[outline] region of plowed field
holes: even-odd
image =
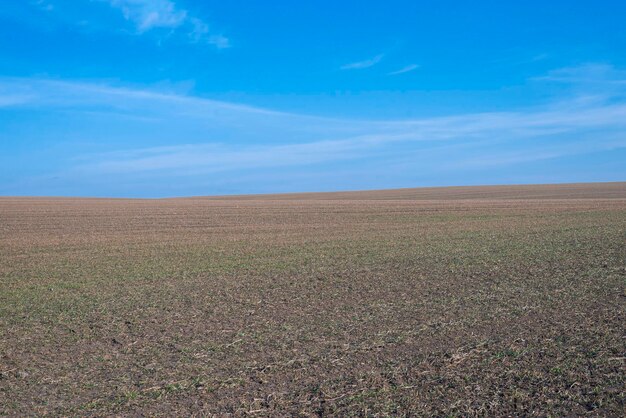
[[[65,415],[402,416],[571,416],[575,415],[624,416],[626,368],[626,183],[419,189],[367,192],[143,200],[33,198],[0,198],[0,416]]]

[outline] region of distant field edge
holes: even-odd
[[[349,191],[319,192],[287,193],[235,195],[209,196],[198,196],[188,197],[188,199],[231,200],[397,200],[456,200],[479,199],[626,199],[626,182],[573,183],[553,184],[488,185],[472,186],[448,186]]]
[[[34,200],[75,199],[106,200],[177,200],[182,199],[205,200],[322,200],[496,200],[507,199],[522,200],[545,199],[626,199],[626,181],[620,182],[600,182],[578,183],[498,185],[442,186],[388,189],[321,192],[304,192],[226,195],[186,196],[155,198],[107,197],[53,196],[0,196],[0,200],[23,200],[30,199]]]

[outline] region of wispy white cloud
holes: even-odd
[[[118,153],[110,156],[102,155],[94,156],[97,161],[90,161],[78,168],[89,172],[127,173],[163,171],[175,172],[192,170],[195,172],[210,173],[234,170],[263,168],[313,164],[355,158],[361,150],[358,141],[319,141],[311,143],[263,146],[234,147],[223,144],[205,144],[150,148],[133,150],[127,153]]]
[[[510,51],[508,56],[500,57],[494,59],[490,61],[491,67],[494,68],[508,68],[513,67],[522,66],[543,61],[550,58],[552,56],[550,54],[545,52],[532,55],[524,54],[520,56],[512,51]]]
[[[340,67],[343,70],[350,70],[363,69],[371,67],[377,64],[384,58],[384,54],[380,54],[372,58],[362,61],[347,64]]]
[[[231,47],[230,39],[220,34],[211,34],[210,29],[208,24],[201,20],[196,18],[190,18],[189,23],[192,28],[189,34],[190,38],[195,42],[205,42],[215,46],[216,48],[221,49],[225,49]]]
[[[595,143],[588,141],[571,141],[567,147],[551,144],[546,144],[539,150],[535,149],[508,151],[501,151],[487,155],[474,156],[470,159],[463,161],[458,161],[443,165],[447,168],[455,170],[464,169],[480,169],[503,166],[511,166],[522,163],[555,159],[570,156],[582,155],[597,152],[601,152],[618,150],[626,148],[626,138],[622,135],[609,135],[600,143]]]
[[[358,136],[301,143],[256,145],[232,144],[220,142],[209,144],[191,144],[167,147],[152,147],[114,153],[90,156],[78,169],[90,173],[122,174],[158,172],[173,174],[187,173],[202,174],[269,168],[295,167],[339,161],[352,161],[391,153],[403,159],[405,153],[394,153],[394,146],[405,148],[407,144],[428,144],[413,152],[425,157],[444,144],[453,144],[442,161],[439,156],[440,165],[449,169],[476,168],[509,165],[601,151],[626,148],[626,136],[620,134],[626,127],[626,105],[582,110],[573,115],[556,111],[525,114],[478,114],[455,118],[438,118],[407,122],[381,122],[387,129],[375,125],[373,134],[364,133]],[[495,146],[488,154],[459,156],[457,148],[485,148],[502,141],[516,149],[522,144],[522,152]],[[597,127],[607,130],[598,141]],[[566,143],[554,138],[572,136]],[[362,126],[357,128],[366,133],[367,128]]]
[[[282,115],[283,113],[261,108],[186,95],[162,90],[119,87],[104,83],[55,80],[42,78],[27,78],[5,77],[0,79],[0,93],[6,92],[6,97],[21,98],[13,104],[37,108],[58,109],[69,108],[75,110],[96,106],[108,109],[119,109],[128,112],[139,112],[150,113],[154,110],[161,112],[168,109],[175,112],[178,108],[189,116],[196,114],[202,117],[206,117],[208,113],[200,113],[218,109],[242,113],[269,115],[273,114]]]
[[[414,64],[410,64],[398,70],[388,73],[390,76],[402,74],[410,72],[420,68],[420,65]]]
[[[12,107],[20,105],[26,104],[32,101],[33,97],[28,95],[22,94],[13,94],[3,95],[0,91],[0,107]]]
[[[122,12],[127,20],[133,21],[136,25],[139,32],[144,32],[156,28],[176,28],[183,24],[187,18],[187,11],[177,9],[174,3],[168,0],[109,0],[111,6],[121,9]]]
[[[546,76],[536,77],[533,80],[540,81],[545,81],[558,82],[572,84],[609,84],[626,85],[626,71],[617,69],[611,65],[603,63],[589,63],[579,66],[562,68],[551,71]]]
[[[220,49],[224,49],[229,48],[232,46],[230,39],[222,35],[210,35],[206,40],[208,43],[214,45],[216,48]]]
[[[113,174],[151,172],[178,173],[182,172],[211,173],[264,168],[294,167],[338,161],[351,161],[392,153],[395,146],[403,148],[411,144],[423,143],[419,153],[427,155],[429,150],[441,146],[436,144],[450,143],[463,147],[473,144],[480,147],[486,142],[492,144],[505,139],[508,144],[515,147],[529,141],[544,141],[539,144],[535,143],[521,155],[494,150],[480,158],[471,157],[465,159],[455,154],[456,150],[452,149],[448,157],[460,165],[477,167],[498,164],[512,164],[617,148],[626,148],[626,137],[620,135],[609,144],[598,139],[594,128],[601,127],[614,133],[625,128],[626,106],[608,109],[613,116],[593,119],[603,112],[593,110],[575,115],[544,114],[530,115],[473,115],[455,120],[451,119],[427,120],[401,126],[390,127],[389,131],[346,138],[289,144],[248,145],[219,142],[211,144],[193,144],[162,148],[144,148],[114,155],[96,155],[80,167],[83,171]],[[582,144],[573,150],[571,146],[574,141],[551,143],[553,137],[570,135]],[[583,123],[576,123],[575,118],[588,119]]]
[[[436,164],[451,169],[485,167],[501,164],[512,164],[626,147],[626,102],[620,82],[611,93],[587,99],[583,94],[577,97],[581,100],[556,100],[548,105],[511,112],[470,113],[462,115],[401,120],[368,120],[334,119],[274,111],[262,108],[155,90],[112,86],[107,84],[12,78],[0,80],[0,105],[63,112],[65,118],[84,119],[83,111],[99,112],[107,126],[116,126],[120,115],[138,117],[132,131],[143,137],[139,145],[128,144],[123,150],[92,154],[84,154],[68,163],[85,178],[106,175],[183,175],[232,172],[320,164],[378,158],[382,155],[401,160],[409,155],[421,164]],[[427,158],[443,145],[447,146],[446,153]],[[619,81],[618,77],[610,77],[613,82]]]
[[[188,34],[189,38],[195,42],[203,42],[214,46],[219,49],[227,48],[231,46],[230,41],[224,35],[211,33],[209,25],[201,19],[190,14],[187,10],[180,8],[171,0],[105,0],[113,7],[121,10],[125,18],[134,23],[139,34],[155,29],[160,29],[181,30]]]
[[[39,9],[44,11],[49,12],[54,10],[54,6],[51,2],[44,0],[33,0],[32,3],[33,4],[39,8]]]

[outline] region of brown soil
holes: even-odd
[[[409,189],[390,191],[146,200],[26,198],[0,198],[0,415],[265,416],[624,416],[626,368],[626,183]]]

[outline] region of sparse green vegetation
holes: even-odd
[[[220,414],[380,416],[585,415],[622,416],[624,411],[626,286],[626,185],[618,183],[609,197],[601,186],[587,186],[587,194],[545,196],[527,198],[513,186],[495,195],[490,189],[461,201],[438,193],[434,198],[387,193],[346,196],[155,200],[0,199],[0,415],[163,415]]]

